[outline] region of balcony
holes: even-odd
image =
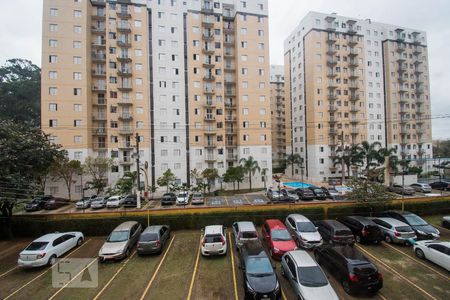
[[[229,50],[225,50],[224,55],[224,57],[229,58],[231,58],[235,56],[234,53],[234,51]]]
[[[130,19],[131,17],[131,15],[129,11],[125,10],[122,11],[118,12],[117,11],[117,16],[122,19]]]
[[[100,128],[96,128],[92,130],[92,134],[96,136],[106,136],[107,133],[106,128],[102,127],[98,127]]]
[[[348,45],[351,46],[356,46],[354,45],[358,44],[358,39],[356,37],[352,36],[348,39]]]
[[[354,135],[358,135],[360,132],[361,131],[357,128],[351,128],[351,134]]]
[[[354,71],[350,71],[348,76],[349,78],[349,79],[353,80],[359,77],[358,72]]]
[[[217,147],[217,143],[214,141],[207,141],[206,146],[205,144],[205,148],[215,148]]]
[[[337,129],[333,128],[330,128],[329,131],[329,135],[334,136],[335,136],[339,133],[337,133]]]
[[[235,70],[235,66],[233,65],[225,65],[224,68],[225,71],[230,72],[234,72]]]
[[[216,22],[210,20],[206,18],[203,18],[202,21],[202,26],[205,28],[212,28],[214,27],[214,23]]]
[[[398,81],[401,85],[402,84],[409,79],[407,77],[403,75],[399,75],[398,77]]]
[[[334,124],[337,122],[338,118],[334,116],[330,116],[329,119],[329,123]]]
[[[357,117],[353,116],[350,118],[350,123],[355,124],[359,123],[359,119]]]
[[[223,15],[223,20],[226,21],[230,21],[234,20],[234,16],[233,14],[228,12],[224,12]]]
[[[121,62],[131,62],[131,60],[132,60],[130,56],[122,54],[123,55],[118,55],[117,58],[118,61]]]
[[[231,128],[227,128],[226,130],[226,134],[229,135],[236,135],[237,133],[237,129]]]
[[[103,151],[107,150],[107,146],[106,143],[93,143],[93,149],[99,151]]]
[[[129,120],[133,119],[133,117],[131,113],[129,112],[123,112],[119,114],[119,119],[124,120]]]
[[[217,129],[211,127],[210,129],[209,127],[204,130],[204,134],[209,135],[216,135],[217,133]]]
[[[351,90],[355,90],[360,88],[359,87],[357,83],[355,82],[351,82],[348,84],[348,88]]]
[[[332,112],[336,112],[338,109],[339,108],[335,105],[329,105],[329,111]]]
[[[120,159],[120,164],[123,165],[132,165],[134,162],[130,156],[125,156]]]
[[[117,75],[121,76],[122,77],[128,77],[132,76],[132,69],[130,68],[119,68],[117,71]]]
[[[106,29],[104,26],[91,26],[91,32],[96,33],[105,33]]]
[[[106,6],[106,0],[91,0],[91,4],[94,6]]]
[[[231,140],[227,140],[226,143],[226,147],[237,147],[237,145],[236,141]]]
[[[213,114],[206,114],[204,118],[205,121],[215,121],[216,119],[215,115]]]
[[[106,113],[94,113],[92,116],[92,120],[95,121],[105,121],[107,120],[107,116]]]
[[[217,160],[217,156],[215,155],[206,155],[204,160],[208,162],[213,162]]]
[[[236,154],[229,154],[226,156],[226,160],[229,161],[237,161],[238,159],[238,155]]]
[[[117,40],[117,44],[118,46],[123,48],[127,48],[131,47],[131,42],[132,41],[123,39],[121,40]]]
[[[333,93],[329,93],[328,95],[327,93],[327,99],[330,100],[336,100],[337,98],[337,94]]]
[[[93,63],[94,62],[105,62],[106,60],[106,54],[98,53],[93,53],[91,57]]]
[[[351,105],[350,108],[350,112],[353,113],[357,113],[359,111],[359,107],[355,105]]]
[[[118,148],[121,149],[132,149],[134,148],[131,142],[132,141],[127,141],[119,143]]]
[[[92,47],[95,48],[105,48],[106,46],[106,40],[97,40],[92,42]]]
[[[235,92],[236,94],[235,90],[225,90],[225,97],[235,97]]]
[[[415,47],[414,48],[413,53],[414,55],[418,55],[422,54],[423,51],[422,48],[423,47],[417,46]]]
[[[335,82],[334,80],[329,80],[328,83],[327,88],[332,89],[334,89],[338,87],[338,86]]]
[[[225,79],[224,83],[227,88],[231,88],[237,83],[233,80],[235,79],[232,80],[229,80]]]
[[[95,92],[105,92],[106,90],[106,85],[93,85],[92,87],[92,91]]]
[[[236,116],[225,116],[225,122],[236,122]]]
[[[215,89],[210,87],[208,88],[209,87],[205,87],[204,90],[204,94],[213,94],[215,93]]]
[[[351,57],[355,57],[359,54],[358,53],[354,48],[350,48],[349,53],[348,51],[348,56]]]
[[[422,68],[418,67],[416,67],[414,73],[415,71],[416,76],[418,74],[422,74],[423,72]]]
[[[423,87],[416,87],[415,93],[417,94],[415,95],[423,94],[425,91]]]
[[[406,61],[406,58],[405,58],[401,56],[400,56],[395,60],[399,63],[402,63]]]
[[[92,104],[96,106],[106,106],[107,104],[107,102],[105,98],[96,98],[98,99],[94,99]]]
[[[131,28],[129,24],[128,23],[122,24],[119,23],[116,28],[117,32],[128,33],[132,32],[131,31]]]
[[[215,108],[216,106],[216,105],[215,101],[211,100],[206,100],[203,104],[204,107],[209,108]]]
[[[206,81],[215,81],[215,76],[211,75],[207,75],[203,77],[203,80]]]
[[[92,77],[106,77],[106,70],[101,70],[95,69],[91,71],[92,75]]]
[[[122,84],[117,86],[118,90],[123,91],[131,91],[132,89],[132,85],[130,84]]]
[[[334,44],[337,40],[337,38],[335,34],[333,33],[329,33],[327,37],[327,43],[330,44]]]
[[[356,27],[354,26],[348,26],[347,34],[352,35],[353,35],[357,34]]]
[[[119,133],[122,135],[129,135],[133,134],[133,128],[130,126],[123,126],[119,128]]]
[[[348,62],[348,66],[351,68],[355,68],[359,66],[359,65],[358,61],[354,59],[350,59]]]
[[[336,54],[337,52],[337,51],[333,46],[329,46],[327,49],[326,53],[328,54],[326,55],[330,55],[332,56]]]
[[[405,93],[408,92],[408,88],[404,85],[399,85],[398,91],[401,93]]]
[[[235,43],[234,39],[230,38],[226,39],[225,39],[223,43],[225,47],[226,46],[234,46],[234,41]]]
[[[360,95],[355,93],[352,93],[350,96],[349,100],[352,101],[356,101],[360,100]]]
[[[92,15],[91,16],[92,19],[95,20],[104,20],[106,17],[106,13],[103,11],[98,11],[96,14]]]
[[[203,54],[209,55],[213,55],[215,52],[215,48],[213,47],[206,47],[202,48],[202,50]]]
[[[202,36],[202,40],[211,42],[214,41],[214,34],[212,33],[203,33]]]
[[[396,51],[399,53],[404,53],[402,52],[406,51],[406,45],[404,44],[398,44],[397,47]]]
[[[336,77],[336,76],[339,74],[333,71],[328,71],[327,73],[327,77],[332,78]]]
[[[229,26],[231,27],[223,27],[223,33],[226,34],[234,34],[235,31],[233,26]]]
[[[131,99],[127,98],[119,98],[117,101],[117,103],[118,105],[127,106],[133,105],[133,101],[132,103]]]
[[[201,10],[204,13],[212,13],[214,12],[213,7],[212,5],[202,5]]]
[[[327,66],[333,67],[333,66],[337,65],[338,61],[334,59],[327,59]]]
[[[404,65],[399,65],[398,70],[398,72],[404,72],[408,71],[408,67]]]
[[[234,102],[225,102],[225,108],[231,109],[232,108],[236,108],[236,103]]]

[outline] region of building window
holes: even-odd
[[[82,31],[82,27],[80,26],[74,26],[73,29],[74,33],[81,33]]]
[[[82,80],[82,76],[81,72],[74,72],[73,75],[73,79],[76,80]]]
[[[57,104],[55,103],[50,103],[49,106],[49,110],[54,112],[57,111]]]
[[[49,47],[56,48],[58,43],[58,41],[53,39],[50,39],[49,42]]]
[[[80,120],[74,120],[73,125],[74,123],[74,127],[81,127],[82,125],[82,121]]]
[[[49,58],[49,63],[57,63],[58,60],[56,55],[50,55]]]
[[[81,88],[75,88],[74,87],[73,92],[75,96],[80,96],[82,91]]]
[[[58,16],[58,9],[54,8],[50,8],[50,15],[53,16]]]
[[[74,143],[76,144],[80,144],[82,141],[82,136],[74,136]]]
[[[58,25],[56,24],[50,24],[49,27],[50,32],[57,32],[58,30]]]
[[[77,112],[82,112],[82,105],[80,104],[74,104],[74,111]]]
[[[74,41],[73,44],[73,48],[76,49],[80,49],[81,47],[81,41]]]
[[[57,127],[58,121],[55,119],[50,119],[49,122],[49,127]]]
[[[49,90],[49,95],[53,95],[51,96],[57,95],[57,88],[55,87],[50,87]]]
[[[49,79],[53,79],[51,80],[57,79],[58,75],[57,77],[57,72],[55,71],[50,71],[49,74]]]

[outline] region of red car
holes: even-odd
[[[274,219],[270,219],[265,221],[262,228],[262,233],[263,239],[267,246],[272,257],[272,258],[281,260],[282,255],[286,252],[296,250],[297,248],[296,242],[288,231],[286,227],[280,220]]]

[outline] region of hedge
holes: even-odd
[[[342,203],[303,205],[278,205],[230,207],[221,209],[217,208],[196,209],[192,210],[188,209],[152,210],[148,212],[150,224],[169,224],[173,230],[199,229],[207,225],[216,224],[222,224],[230,227],[233,222],[245,220],[251,221],[260,226],[266,219],[277,218],[283,220],[289,213],[300,213],[313,220],[328,218],[334,219],[340,216],[357,214],[366,216],[373,215],[388,209],[402,209],[402,201],[395,200],[384,204],[371,206],[353,203]],[[16,216],[12,218],[12,228],[14,236],[35,237],[49,232],[60,231],[82,231],[85,235],[94,236],[101,236],[108,235],[114,227],[124,221],[133,220],[140,222],[143,226],[147,227],[147,211],[131,211],[126,212],[103,214],[84,214],[25,216]],[[403,201],[405,210],[421,214],[442,214],[450,212],[450,197],[448,198],[427,198]]]

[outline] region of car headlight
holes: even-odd
[[[417,230],[417,233],[422,235],[426,235],[427,234],[423,231],[419,230]]]
[[[281,250],[275,247],[273,249],[274,252],[278,252]]]
[[[246,281],[246,285],[249,292],[255,294],[255,292],[251,286],[248,282],[249,281]]]
[[[440,231],[439,230],[435,228],[436,232],[435,234],[438,235],[440,235]]]
[[[279,292],[277,291],[281,288],[280,287],[278,280],[276,282],[275,292]]]

